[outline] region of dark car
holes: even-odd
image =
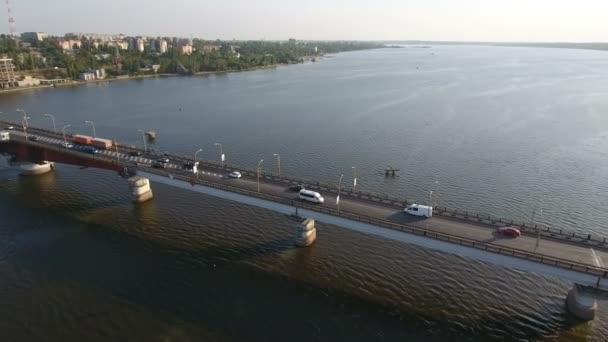
[[[157,168],[166,168],[167,164],[168,163],[165,163],[159,160],[157,160],[152,163],[152,167]]]
[[[40,139],[36,136],[29,136],[29,140],[33,141],[35,142],[39,140]]]
[[[137,157],[142,156],[142,152],[138,151],[134,151],[129,154],[131,156],[135,156]]]
[[[169,158],[163,157],[156,160],[161,163],[169,163],[170,159],[169,161]]]
[[[184,169],[189,170],[193,170],[194,166],[195,166],[194,162],[187,162],[183,164]]]
[[[288,187],[290,188],[288,189],[295,192],[300,192],[300,191],[305,189],[305,186],[302,184],[299,184]]]
[[[87,146],[83,148],[83,151],[90,154],[95,154],[100,153],[98,152],[100,151],[93,147]]]

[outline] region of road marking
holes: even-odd
[[[593,248],[591,248],[591,250],[592,256],[597,267],[605,268],[604,267],[602,260],[598,257]]]

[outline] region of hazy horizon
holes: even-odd
[[[121,1],[115,0],[98,1],[84,0],[75,1],[61,0],[10,0],[17,32],[40,31],[62,36],[66,32],[89,32],[115,34],[188,37],[208,39],[269,40],[284,40],[290,38],[309,40],[441,41],[450,42],[608,42],[608,21],[603,17],[608,11],[608,1],[594,0],[579,0],[574,7],[571,1],[561,0],[514,0],[501,2],[482,0],[461,0],[457,2],[446,0],[415,1],[411,0],[378,0],[374,2],[358,0],[311,0],[304,2],[265,0],[254,2],[242,0],[226,0],[219,3],[202,3],[196,0],[185,0],[175,3],[140,0]],[[0,13],[0,20],[4,22],[4,34],[9,32],[6,7],[3,2],[4,9]]]

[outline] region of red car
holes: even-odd
[[[514,237],[518,237],[521,235],[521,231],[518,229],[514,227],[498,227],[497,232],[503,235],[508,236]]]

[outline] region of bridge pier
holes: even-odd
[[[137,176],[133,176],[128,179],[129,185],[131,190],[133,202],[140,203],[153,199],[153,194],[150,185],[149,179]]]
[[[50,172],[54,169],[54,162],[43,161],[43,164],[29,163],[26,162],[19,165],[21,171],[20,174],[22,175],[29,176],[38,175]]]
[[[314,219],[306,219],[297,225],[295,240],[296,246],[301,247],[305,247],[311,245],[316,239],[316,228]]]
[[[597,301],[592,295],[585,293],[583,287],[575,283],[573,287],[569,292],[566,299],[566,304],[568,311],[576,317],[582,320],[587,321],[593,320],[595,316],[597,309]]]

